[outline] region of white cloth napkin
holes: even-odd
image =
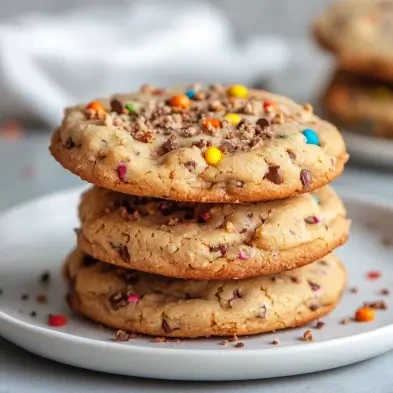
[[[63,15],[31,15],[23,17],[14,23],[0,26],[0,116],[14,117],[26,115],[41,119],[49,126],[55,126],[59,124],[65,106],[113,93],[130,91],[147,82],[159,86],[192,82],[252,83],[257,78],[261,78],[274,71],[280,71],[288,64],[289,50],[280,38],[268,36],[256,36],[240,45],[235,42],[230,23],[220,10],[204,2],[170,1],[163,2],[147,0],[128,7],[78,9]]]

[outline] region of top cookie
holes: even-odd
[[[115,96],[108,100],[95,101],[86,106],[78,106],[67,109],[62,125],[54,134],[50,148],[52,155],[65,167],[91,183],[128,194],[184,201],[207,202],[249,202],[279,199],[311,191],[325,185],[340,174],[348,157],[342,137],[335,127],[313,115],[311,105],[301,106],[286,98],[260,90],[251,90],[239,85],[227,87],[216,85],[205,87],[194,85],[184,88],[163,90],[144,85],[138,93]]]
[[[341,68],[350,71],[361,73],[366,75],[388,80],[393,80],[393,0],[344,0],[333,4],[315,23],[314,30],[319,43],[328,50],[332,50],[338,56]]]

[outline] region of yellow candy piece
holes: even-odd
[[[221,161],[223,154],[217,147],[211,147],[207,149],[205,153],[205,159],[208,165],[215,165],[219,163]]]
[[[225,115],[224,118],[229,121],[233,124],[236,125],[242,120],[241,116],[235,113],[229,113]]]
[[[241,98],[246,98],[248,95],[248,90],[245,86],[241,85],[233,85],[228,88],[227,93],[229,96]]]

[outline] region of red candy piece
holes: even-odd
[[[367,278],[369,279],[376,280],[374,279],[379,279],[381,275],[382,274],[378,271],[369,271],[367,274]]]
[[[54,327],[60,327],[65,326],[68,322],[67,318],[65,315],[59,314],[50,314],[48,318],[48,325]]]
[[[273,101],[268,100],[264,101],[263,106],[263,107],[265,111],[269,111],[273,106],[274,105]]]
[[[117,168],[117,172],[119,177],[121,181],[126,182],[127,168],[125,164],[119,164]]]

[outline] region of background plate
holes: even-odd
[[[322,320],[327,324],[320,331],[310,325],[315,342],[305,343],[300,340],[306,328],[290,329],[286,331],[240,339],[246,346],[237,350],[232,343],[225,346],[219,346],[220,338],[188,340],[177,343],[153,343],[150,338],[138,338],[123,344],[112,340],[113,332],[76,316],[70,312],[65,301],[66,286],[61,274],[61,264],[66,254],[76,244],[72,229],[77,226],[76,209],[81,189],[49,195],[10,210],[0,215],[0,285],[2,292],[0,299],[0,334],[20,346],[39,355],[65,363],[94,370],[128,375],[157,378],[193,380],[236,380],[285,376],[324,370],[349,364],[375,356],[393,349],[393,314],[390,310],[378,312],[375,322],[362,324],[352,322],[347,325],[339,324],[342,319],[353,315],[356,308],[366,301],[385,300],[387,304],[392,303],[393,295],[383,296],[379,292],[384,288],[393,288],[392,246],[385,243],[393,242],[393,208],[346,195],[345,202],[353,221],[351,241],[337,253],[345,261],[349,271],[349,287],[358,287],[358,293],[345,292],[342,302],[334,312]],[[66,313],[69,317],[68,325],[60,329],[53,329],[47,326],[47,313]],[[41,284],[39,278],[44,270],[51,270],[50,284]],[[369,270],[379,270],[382,274],[378,280],[369,280],[366,276]],[[48,303],[39,304],[35,297],[42,293],[47,294]],[[281,345],[274,347],[271,343],[278,336]],[[22,294],[28,294],[28,299],[23,301]],[[37,312],[36,318],[29,315],[33,311]]]

